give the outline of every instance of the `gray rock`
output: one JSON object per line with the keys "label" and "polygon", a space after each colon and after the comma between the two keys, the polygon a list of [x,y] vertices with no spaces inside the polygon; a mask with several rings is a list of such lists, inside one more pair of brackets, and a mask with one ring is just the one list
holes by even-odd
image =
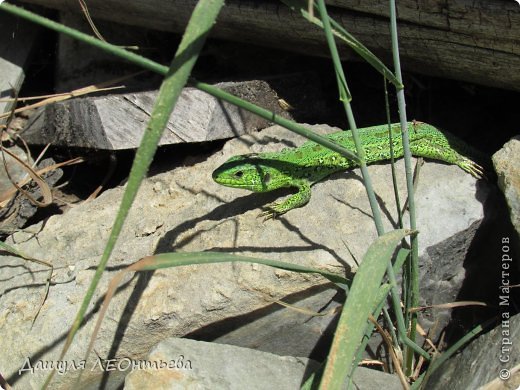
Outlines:
{"label": "gray rock", "polygon": [[[147,255],[173,251],[217,250],[286,261],[349,275],[376,236],[365,191],[357,170],[333,175],[330,179],[314,186],[312,199],[306,207],[293,210],[276,220],[264,222],[257,218],[260,207],[285,193],[256,194],[220,186],[210,180],[212,171],[232,154],[270,150],[302,143],[302,138],[276,126],[256,135],[245,136],[228,142],[222,151],[199,163],[182,166],[144,181],[86,318],[67,356],[68,360],[82,360],[97,314],[97,306],[115,272]],[[306,310],[319,311],[326,307],[334,293],[329,283],[318,275],[294,273],[253,264],[232,264],[228,263],[164,269],[127,277],[111,303],[94,348],[101,358],[143,358],[152,346],[169,337],[180,337],[203,329],[209,334],[219,335],[220,325],[231,318],[242,319],[229,332],[259,320],[267,329],[263,334],[283,335],[309,320],[310,314],[299,313],[299,322],[273,301],[283,299],[296,306],[305,301]],[[0,326],[6,330],[0,340],[0,350],[9,352],[0,356],[2,372],[11,384],[25,388],[39,387],[48,372],[42,369],[17,373],[25,361],[55,361],[97,265],[113,222],[124,188],[105,191],[98,199],[70,209],[66,214],[51,217],[45,225],[12,235],[8,242],[28,254],[52,262],[55,270],[49,295],[33,327],[31,322],[41,299],[47,270],[13,257],[2,256],[4,282],[0,286]],[[479,188],[480,198],[476,199],[477,181],[456,166],[427,162],[422,169],[417,196],[418,219],[422,256],[431,248],[466,230],[482,218],[486,187]],[[389,164],[380,164],[369,167],[377,194],[386,216],[385,227],[391,229],[396,220]],[[292,353],[282,340],[272,337],[259,341],[269,351],[286,355]],[[67,387],[78,373],[74,369],[65,374],[56,376],[53,388]],[[82,375],[84,383],[98,383],[103,373],[88,370]],[[225,342],[251,346],[254,339],[240,336]],[[318,344],[320,329],[305,333]],[[404,194],[404,175],[398,175],[399,190]],[[307,353],[312,344],[309,340],[297,353]],[[265,320],[271,312],[277,314],[273,321]],[[317,293],[323,294],[320,299],[310,298]],[[321,131],[332,131],[326,126],[321,126]],[[403,161],[396,164],[402,172]],[[105,376],[118,376],[109,371]]]}
{"label": "gray rock", "polygon": [[[481,226],[481,220],[474,222],[466,229],[439,243],[426,248],[425,253],[421,254],[419,267],[420,281],[420,306],[432,306],[457,301],[463,284],[467,278],[468,267],[465,261],[477,231]],[[430,340],[437,340],[439,336],[451,319],[452,310],[435,307],[420,313],[420,322],[423,328],[432,330],[429,335]],[[443,226],[444,221],[439,221],[439,225]]]}
{"label": "gray rock", "polygon": [[493,163],[498,176],[498,184],[504,195],[510,210],[510,218],[520,238],[520,136],[516,136],[509,141],[497,152],[493,156]]}
{"label": "gray rock", "polygon": [[[0,194],[14,187],[13,186],[12,181],[17,182],[27,176],[27,170],[12,157],[8,154],[4,152],[5,166],[2,160],[0,167]],[[15,145],[7,149],[26,164],[31,165],[33,164],[33,160],[27,154],[26,150]]]}
{"label": "gray rock", "polygon": [[[288,355],[310,357],[321,361],[325,359],[328,348],[321,345],[331,341],[337,319],[337,315],[344,300],[344,294],[337,294],[336,290],[328,285],[314,287],[311,291],[283,298],[284,303],[292,305],[296,309],[284,309],[279,305],[271,305],[259,315],[247,315],[246,318],[231,319],[217,329],[212,328],[189,335],[198,339],[215,341],[219,343],[236,345],[273,353],[283,356]],[[315,308],[314,312],[320,314],[315,316],[309,308]]]}
{"label": "gray rock", "polygon": [[[26,193],[34,199],[38,200],[42,200],[42,189],[33,181],[29,181],[27,185],[23,186],[25,194],[15,190],[11,180],[13,180],[19,183],[29,177],[26,170],[10,156],[6,154],[5,156],[7,165],[11,179],[7,176],[4,167],[0,168],[0,186],[2,189],[0,193],[10,194],[10,202],[0,209],[0,231],[4,234],[9,234],[23,227],[31,217],[35,215],[40,208],[36,205],[26,196]],[[63,171],[58,168],[40,175],[51,190],[63,175]],[[17,147],[11,147],[9,150],[16,155],[27,164],[32,166],[33,162],[27,155],[25,151]],[[47,158],[38,163],[38,165],[33,168],[37,171],[56,163],[52,158]]]}
{"label": "gray rock", "polygon": [[[0,33],[0,99],[11,98],[15,96],[14,93],[18,93],[25,78],[25,65],[32,49],[37,42],[37,39],[40,28],[35,24],[12,15],[5,12],[0,12],[0,26],[2,26]],[[0,114],[10,111],[13,107],[14,101],[0,101]],[[0,118],[0,124],[5,124],[5,119]]]}
{"label": "gray rock", "polygon": [[431,376],[425,388],[433,390],[450,389],[470,389],[485,388],[489,390],[494,389],[516,389],[520,384],[520,371],[514,369],[520,362],[520,349],[518,343],[520,339],[520,315],[510,316],[512,312],[508,311],[507,317],[502,316],[502,320],[498,326],[488,333],[483,335],[468,345],[464,350],[447,361]]}
{"label": "gray rock", "polygon": [[[215,343],[207,343],[187,339],[171,338],[158,344],[142,363],[168,364],[178,368],[158,370],[154,368],[135,370],[128,375],[125,380],[125,389],[129,390],[149,388],[158,389],[184,389],[188,388],[207,389],[298,389],[319,366],[317,362],[308,359],[289,356],[280,356],[244,348]],[[357,389],[367,390],[384,388],[391,389],[402,389],[396,376],[360,367],[355,371],[353,380]]]}

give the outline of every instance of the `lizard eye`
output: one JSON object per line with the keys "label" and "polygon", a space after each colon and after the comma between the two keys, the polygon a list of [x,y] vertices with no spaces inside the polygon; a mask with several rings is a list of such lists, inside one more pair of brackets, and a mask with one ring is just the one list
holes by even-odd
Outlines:
{"label": "lizard eye", "polygon": [[234,176],[238,178],[241,178],[243,175],[243,171],[238,171],[234,173]]}

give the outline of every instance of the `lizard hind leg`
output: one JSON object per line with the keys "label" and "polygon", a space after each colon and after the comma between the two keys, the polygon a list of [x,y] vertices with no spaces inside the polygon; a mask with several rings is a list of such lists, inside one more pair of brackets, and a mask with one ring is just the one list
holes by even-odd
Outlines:
{"label": "lizard hind leg", "polygon": [[308,203],[311,197],[311,192],[310,183],[305,180],[301,180],[292,184],[291,187],[295,187],[299,190],[297,193],[290,196],[282,202],[274,202],[265,206],[266,210],[259,214],[259,217],[264,217],[264,221],[270,219],[272,219],[289,211],[295,208],[301,207]]}
{"label": "lizard hind leg", "polygon": [[446,162],[452,164],[458,165],[459,167],[473,176],[479,179],[483,177],[483,168],[471,159],[458,152],[455,148],[455,146],[451,146],[447,141],[443,142],[434,142],[431,140],[425,138],[422,138],[412,141],[410,145],[411,151],[414,156],[428,158]]}

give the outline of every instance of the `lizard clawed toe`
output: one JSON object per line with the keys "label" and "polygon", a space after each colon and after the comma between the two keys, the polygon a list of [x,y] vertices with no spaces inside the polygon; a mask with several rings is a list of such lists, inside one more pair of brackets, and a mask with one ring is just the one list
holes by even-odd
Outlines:
{"label": "lizard clawed toe", "polygon": [[460,165],[461,168],[472,175],[473,176],[478,179],[485,177],[485,171],[483,167],[473,161],[468,159],[468,160],[463,161]]}
{"label": "lizard clawed toe", "polygon": [[281,205],[280,204],[275,202],[276,203],[272,203],[265,206],[266,210],[265,210],[258,214],[258,218],[263,217],[263,221],[266,221],[271,219],[275,219],[277,216],[282,214],[281,212],[277,210],[277,206]]}
{"label": "lizard clawed toe", "polygon": [[263,221],[266,221],[270,219],[274,219],[275,215],[275,213],[270,210],[266,210],[261,212],[257,215],[257,218],[262,218],[263,216]]}

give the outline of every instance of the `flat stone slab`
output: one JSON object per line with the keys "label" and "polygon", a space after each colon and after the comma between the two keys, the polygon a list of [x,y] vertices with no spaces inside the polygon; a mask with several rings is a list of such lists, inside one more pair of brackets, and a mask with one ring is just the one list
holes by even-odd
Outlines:
{"label": "flat stone slab", "polygon": [[[289,356],[280,356],[254,350],[216,343],[208,343],[186,339],[170,338],[157,345],[150,353],[144,362],[165,363],[177,367],[158,370],[154,368],[132,371],[125,379],[125,390],[134,390],[146,388],[155,388],[182,389],[191,388],[240,390],[245,389],[299,389],[312,373],[320,367],[318,363],[308,359]],[[357,389],[363,390],[390,389],[401,389],[400,382],[396,376],[365,368],[359,366],[354,373],[353,381]]]}
{"label": "flat stone slab", "polygon": [[[143,183],[94,298],[92,302],[100,303],[109,282],[117,271],[143,257],[156,253],[212,250],[286,261],[348,275],[355,270],[376,233],[359,170],[338,173],[313,187],[312,199],[307,206],[293,210],[275,220],[263,222],[257,217],[263,206],[288,192],[256,194],[220,186],[212,181],[211,172],[232,155],[278,149],[303,143],[303,138],[276,126],[255,134],[228,141],[223,150],[198,163],[191,158],[188,164],[146,179]],[[232,330],[259,321],[263,321],[264,334],[283,334],[283,328],[296,323],[294,315],[283,316],[284,309],[274,301],[282,299],[311,312],[320,312],[337,293],[335,287],[318,275],[295,273],[254,264],[223,263],[164,269],[127,277],[110,305],[94,348],[101,358],[116,357],[143,358],[154,345],[169,337],[180,337],[203,329],[218,334],[227,319],[236,318],[242,320]],[[4,282],[0,284],[0,327],[7,330],[0,339],[0,349],[11,353],[0,355],[1,372],[11,385],[23,388],[40,387],[48,372],[41,370],[18,373],[26,359],[52,361],[56,359],[95,270],[114,220],[124,188],[116,188],[105,192],[96,199],[74,207],[64,214],[51,217],[44,225],[34,226],[9,238],[7,242],[27,254],[52,262],[55,268],[51,289],[39,316],[31,329],[31,324],[43,293],[48,269],[10,256],[2,256]],[[445,250],[439,250],[454,235],[461,235],[483,219],[483,205],[487,192],[486,183],[476,180],[457,167],[427,161],[422,169],[416,196],[422,260],[428,262],[458,260],[471,242],[470,236]],[[383,208],[386,228],[390,230],[397,219],[388,163],[369,166],[375,190]],[[82,360],[97,314],[97,306],[91,306],[86,319],[66,358]],[[268,352],[291,355],[288,346],[270,340],[258,340]],[[77,370],[55,377],[55,386],[67,386],[74,380]],[[240,346],[251,346],[253,338],[229,337],[226,342]],[[85,371],[82,381],[99,381],[99,373]],[[405,193],[404,175],[400,173],[398,180],[401,195]],[[313,315],[301,312],[298,323],[305,323]],[[315,130],[322,132],[337,131],[327,126],[314,126]],[[403,161],[397,161],[398,172],[403,172]],[[276,321],[263,320],[274,313]],[[319,342],[319,332],[309,334]],[[300,353],[311,348],[307,345]]]}
{"label": "flat stone slab", "polygon": [[187,339],[171,338],[158,344],[150,353],[145,361],[175,363],[175,369],[154,369],[136,370],[130,373],[125,380],[125,389],[161,388],[182,389],[189,388],[224,389],[271,389],[275,387],[281,389],[299,389],[309,375],[319,367],[319,363],[303,358],[289,357],[283,357],[259,351],[222,344],[201,342]]}
{"label": "flat stone slab", "polygon": [[[77,98],[49,105],[32,116],[23,133],[24,139],[30,144],[45,145],[49,143],[55,146],[89,148],[111,150],[136,149],[140,144],[158,94],[158,90]],[[270,122],[238,107],[219,100],[206,93],[191,87],[186,87],[182,91],[161,139],[159,145],[200,142],[231,138],[267,127]],[[320,89],[318,78],[310,73],[285,75],[261,80],[217,83],[216,87],[286,118],[291,118],[291,114],[280,107],[278,95],[287,96],[287,91],[297,92],[301,95],[314,96],[311,91]],[[318,110],[321,104],[317,104],[313,110]],[[319,96],[310,98],[317,101]],[[300,98],[297,103],[305,103]],[[304,84],[302,78],[307,79]]]}

